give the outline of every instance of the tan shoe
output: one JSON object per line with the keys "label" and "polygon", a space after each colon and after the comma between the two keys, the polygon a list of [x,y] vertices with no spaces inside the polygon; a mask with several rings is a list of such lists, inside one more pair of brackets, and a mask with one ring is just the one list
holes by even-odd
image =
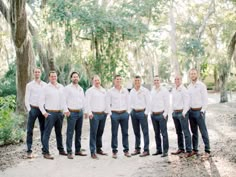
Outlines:
{"label": "tan shoe", "polygon": [[113,153],[112,158],[117,159],[117,153]]}
{"label": "tan shoe", "polygon": [[132,153],[130,154],[133,156],[140,154],[140,150],[136,150]]}
{"label": "tan shoe", "polygon": [[53,160],[55,158],[49,154],[44,154],[44,158],[46,159]]}
{"label": "tan shoe", "polygon": [[128,153],[130,152],[126,152],[123,154],[127,157],[131,157],[132,156]]}
{"label": "tan shoe", "polygon": [[68,154],[67,157],[69,159],[73,159],[74,158],[72,154]]}

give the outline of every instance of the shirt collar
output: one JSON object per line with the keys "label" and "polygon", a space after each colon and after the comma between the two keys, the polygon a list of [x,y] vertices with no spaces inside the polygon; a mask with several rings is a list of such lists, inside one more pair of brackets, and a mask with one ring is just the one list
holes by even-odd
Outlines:
{"label": "shirt collar", "polygon": [[73,85],[75,84],[71,83],[70,82],[70,86],[77,89],[81,91],[82,89],[82,88],[78,83],[77,87]]}
{"label": "shirt collar", "polygon": [[101,92],[105,93],[105,90],[101,85],[100,88],[98,88],[94,86],[92,86],[92,88]]}

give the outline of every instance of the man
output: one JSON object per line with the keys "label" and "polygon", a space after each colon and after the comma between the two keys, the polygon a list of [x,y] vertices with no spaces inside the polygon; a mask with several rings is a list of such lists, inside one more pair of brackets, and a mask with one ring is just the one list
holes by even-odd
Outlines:
{"label": "man", "polygon": [[111,144],[113,155],[112,157],[116,159],[118,150],[117,151],[118,143],[117,139],[119,124],[121,127],[122,137],[122,141],[124,150],[123,151],[125,156],[127,157],[131,157],[129,153],[128,131],[129,113],[128,115],[129,107],[129,93],[127,89],[123,88],[121,84],[122,80],[122,79],[120,75],[116,75],[114,79],[114,87],[109,90],[108,95],[108,103],[110,107],[111,113],[111,122],[112,140]]}
{"label": "man", "polygon": [[[150,98],[150,94],[148,90],[142,86],[141,85],[141,77],[139,76],[135,76],[134,81],[134,87],[131,91],[130,93],[131,105],[132,113],[131,111],[131,116],[134,134],[135,134],[135,151],[130,155],[135,155],[140,154],[140,156],[140,157],[144,157],[149,155],[149,137],[148,118],[149,110]],[[144,150],[142,154],[141,155],[140,152],[141,148],[140,147],[140,126],[141,126],[144,138]]]}
{"label": "man", "polygon": [[[161,158],[162,157],[164,157],[168,156],[169,145],[167,127],[168,114],[169,106],[169,94],[168,90],[160,85],[160,80],[159,76],[155,76],[154,79],[154,86],[151,92],[151,117],[155,134],[156,148],[156,152],[152,155],[157,155],[162,154]],[[161,142],[161,138],[160,133],[162,137],[163,142]],[[162,149],[162,145],[163,143],[163,147]]]}
{"label": "man", "polygon": [[205,145],[205,153],[202,158],[209,158],[210,156],[210,145],[208,133],[205,121],[205,113],[206,111],[208,98],[206,85],[202,82],[198,80],[198,73],[196,69],[191,69],[189,73],[190,75],[191,82],[189,86],[188,85],[188,90],[190,98],[190,107],[189,114],[190,126],[192,134],[192,136],[193,154],[198,154],[198,127],[200,131]]}
{"label": "man", "polygon": [[37,118],[38,118],[41,136],[41,143],[43,144],[44,121],[44,117],[38,107],[39,96],[46,84],[45,82],[41,81],[40,76],[41,78],[41,72],[40,68],[36,68],[33,70],[34,76],[34,80],[33,80],[26,85],[25,101],[25,105],[27,109],[28,113],[27,132],[27,136],[26,140],[27,146],[27,156],[28,158],[32,158],[33,157],[32,153],[33,133],[34,125]]}
{"label": "man", "polygon": [[[189,101],[189,95],[186,88],[182,85],[182,77],[177,75],[175,78],[175,87],[173,88],[172,95],[172,105],[173,111],[172,115],[174,122],[176,130],[178,146],[178,150],[175,152],[173,152],[170,154],[177,155],[185,152],[185,148],[186,148],[186,154],[182,157],[190,157],[193,155],[192,152],[191,137],[189,129],[188,119]],[[185,147],[184,145],[184,140],[185,138]],[[184,133],[184,137],[183,136]]]}
{"label": "man", "polygon": [[107,155],[107,153],[104,153],[101,148],[102,148],[102,137],[104,130],[106,119],[108,113],[107,94],[106,90],[101,86],[100,76],[96,75],[93,78],[93,86],[86,91],[86,99],[87,111],[86,111],[89,117],[90,121],[90,150],[92,159],[98,159],[96,153],[102,155]]}
{"label": "man", "polygon": [[43,137],[43,150],[44,158],[49,159],[54,159],[54,157],[50,155],[49,150],[49,140],[51,132],[53,127],[55,127],[56,138],[57,144],[57,149],[59,150],[59,154],[62,155],[67,155],[64,150],[63,144],[62,133],[61,134],[62,129],[64,114],[63,116],[62,109],[68,116],[67,108],[66,108],[64,92],[64,87],[60,84],[57,81],[57,73],[54,71],[50,71],[49,76],[49,81],[48,85],[44,88],[41,95],[40,94],[39,105],[40,111],[41,111],[45,118],[45,129]]}
{"label": "man", "polygon": [[72,150],[72,142],[74,131],[75,133],[75,155],[83,156],[87,156],[81,152],[81,136],[83,120],[83,110],[85,106],[85,98],[83,89],[82,89],[78,83],[79,81],[79,74],[76,72],[72,72],[71,75],[71,81],[73,82],[65,87],[66,103],[67,107],[69,111],[67,115],[67,136],[66,143],[67,147],[68,159],[73,159]]}

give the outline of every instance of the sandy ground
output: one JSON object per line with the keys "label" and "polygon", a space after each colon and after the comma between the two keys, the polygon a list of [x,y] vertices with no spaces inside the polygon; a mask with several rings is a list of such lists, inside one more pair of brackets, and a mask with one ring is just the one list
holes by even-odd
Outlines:
{"label": "sandy ground", "polygon": [[[75,157],[72,161],[63,156],[59,156],[56,147],[54,132],[52,134],[50,145],[51,152],[55,158],[54,160],[45,160],[41,154],[41,146],[39,142],[39,137],[34,136],[34,152],[35,158],[31,159],[25,159],[25,144],[6,146],[0,148],[0,177],[45,177],[49,176],[60,177],[72,177],[76,176],[87,177],[123,177],[152,177],[156,176],[161,177],[194,177],[198,176],[205,177],[236,177],[236,155],[235,151],[236,147],[236,97],[234,94],[229,103],[223,104],[218,104],[219,98],[219,94],[209,94],[209,106],[206,119],[211,143],[212,153],[212,158],[203,162],[197,157],[186,159],[182,159],[177,156],[171,155],[165,158],[158,156],[150,156],[143,158],[136,156],[129,158],[125,157],[122,152],[121,134],[119,131],[119,146],[118,159],[112,159],[111,154],[111,132],[110,119],[107,119],[103,142],[103,150],[109,153],[109,156],[99,156],[99,160],[94,160],[89,157]],[[175,151],[177,147],[176,137],[174,125],[171,116],[168,121],[168,127],[170,146],[170,152]],[[89,138],[89,125],[88,120],[84,120],[82,143],[85,152],[89,154],[89,146],[88,142]],[[152,124],[149,117],[150,141],[150,152],[155,153],[155,144]],[[134,149],[134,137],[131,122],[130,123],[129,133],[130,149],[131,153]],[[202,154],[204,148],[201,136],[199,142],[199,149]],[[65,133],[66,122],[63,129]],[[36,135],[38,130],[36,128]]]}

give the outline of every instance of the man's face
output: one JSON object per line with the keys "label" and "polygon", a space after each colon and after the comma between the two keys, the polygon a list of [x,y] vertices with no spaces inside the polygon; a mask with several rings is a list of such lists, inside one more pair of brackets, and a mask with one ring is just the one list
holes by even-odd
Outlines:
{"label": "man's face", "polygon": [[134,86],[138,88],[141,86],[141,78],[135,78],[134,81]]}
{"label": "man's face", "polygon": [[50,73],[49,77],[49,81],[53,84],[55,84],[57,81],[57,74],[55,73]]}
{"label": "man's face", "polygon": [[160,85],[160,78],[158,77],[154,77],[154,85],[157,87],[161,86]]}
{"label": "man's face", "polygon": [[119,76],[114,79],[114,83],[115,87],[120,87],[122,83],[122,78]]}
{"label": "man's face", "polygon": [[101,83],[100,78],[98,77],[94,77],[93,81],[93,85],[96,87],[100,87]]}
{"label": "man's face", "polygon": [[191,70],[190,73],[190,78],[192,81],[196,81],[198,77],[197,71],[195,70]]}
{"label": "man's face", "polygon": [[37,68],[35,69],[34,70],[34,78],[36,79],[40,79],[41,75],[41,70]]}
{"label": "man's face", "polygon": [[182,81],[181,77],[177,76],[175,78],[175,84],[177,87],[181,85]]}
{"label": "man's face", "polygon": [[78,84],[79,80],[79,75],[76,73],[74,73],[71,78],[73,84]]}

